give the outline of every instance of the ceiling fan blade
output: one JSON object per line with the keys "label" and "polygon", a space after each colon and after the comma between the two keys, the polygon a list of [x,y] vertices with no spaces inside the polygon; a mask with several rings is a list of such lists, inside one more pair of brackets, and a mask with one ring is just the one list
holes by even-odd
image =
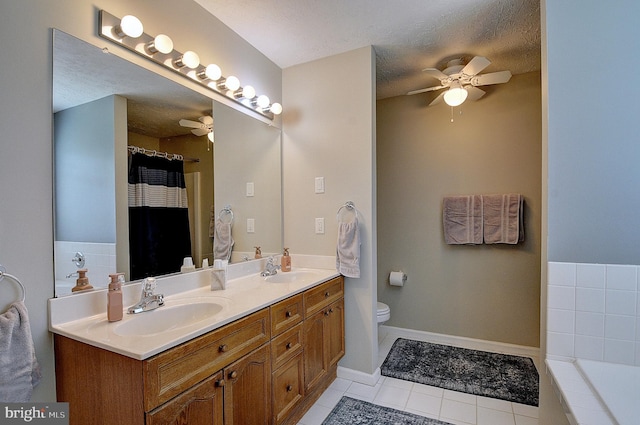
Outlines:
{"label": "ceiling fan blade", "polygon": [[477,74],[483,70],[492,63],[486,58],[481,56],[475,56],[462,70],[461,72],[466,75],[473,76]]}
{"label": "ceiling fan blade", "polygon": [[199,118],[200,121],[206,125],[214,124],[213,123],[213,118],[210,116],[203,116]]}
{"label": "ceiling fan blade", "polygon": [[436,105],[437,104],[442,102],[444,98],[444,94],[447,92],[443,92],[435,98],[428,106]]}
{"label": "ceiling fan blade", "polygon": [[471,100],[474,101],[480,99],[485,93],[485,91],[473,86],[465,86],[464,88],[466,89],[468,93],[467,100]]}
{"label": "ceiling fan blade", "polygon": [[412,95],[426,92],[439,90],[443,88],[446,88],[446,86],[433,86],[435,87],[430,87],[416,90],[408,92],[407,95]]}
{"label": "ceiling fan blade", "polygon": [[191,130],[192,133],[197,136],[202,136],[210,132],[209,131],[209,130],[205,128],[198,128],[200,129],[195,129]]}
{"label": "ceiling fan blade", "polygon": [[435,68],[426,68],[422,71],[433,77],[441,81],[446,80],[449,76],[441,71]]}
{"label": "ceiling fan blade", "polygon": [[509,81],[512,75],[510,71],[501,71],[497,72],[485,74],[476,76],[471,79],[471,84],[474,86],[488,85],[495,84],[505,83]]}
{"label": "ceiling fan blade", "polygon": [[180,119],[179,122],[180,126],[194,128],[201,128],[203,127],[203,123],[189,120],[184,119]]}

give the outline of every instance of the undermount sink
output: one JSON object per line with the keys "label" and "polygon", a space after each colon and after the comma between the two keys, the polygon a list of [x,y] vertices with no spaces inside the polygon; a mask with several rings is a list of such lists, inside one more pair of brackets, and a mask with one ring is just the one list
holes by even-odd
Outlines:
{"label": "undermount sink", "polygon": [[317,272],[310,270],[293,270],[289,272],[281,272],[281,271],[276,274],[271,276],[265,277],[264,281],[271,283],[298,283],[316,281],[319,276]]}
{"label": "undermount sink", "polygon": [[121,336],[146,336],[171,331],[189,326],[207,319],[223,310],[224,306],[216,302],[194,302],[169,306],[163,306],[151,311],[137,314],[124,321],[114,329],[114,333]]}

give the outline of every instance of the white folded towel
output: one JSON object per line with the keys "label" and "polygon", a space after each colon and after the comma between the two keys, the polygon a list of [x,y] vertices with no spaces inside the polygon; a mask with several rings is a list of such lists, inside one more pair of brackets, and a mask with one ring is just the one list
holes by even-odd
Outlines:
{"label": "white folded towel", "polygon": [[214,230],[213,251],[214,259],[230,260],[232,249],[234,242],[231,231],[232,227],[231,223],[225,223],[218,217],[215,222]]}
{"label": "white folded towel", "polygon": [[0,316],[0,402],[26,402],[30,400],[34,387],[40,382],[41,372],[35,354],[28,314],[26,307],[21,300],[12,304],[6,312]]}
{"label": "white folded towel", "polygon": [[523,198],[520,194],[510,193],[511,194],[482,195],[483,209],[483,234],[485,244],[516,244],[524,240],[523,211]]}
{"label": "white folded towel", "polygon": [[339,223],[338,230],[337,250],[336,259],[336,270],[346,277],[356,278],[360,278],[360,268],[359,264],[360,254],[360,241],[358,219],[354,218],[353,222]]}
{"label": "white folded towel", "polygon": [[483,240],[483,207],[481,195],[464,195],[462,196],[452,196],[443,198],[443,219],[444,239],[447,244],[482,244]]}

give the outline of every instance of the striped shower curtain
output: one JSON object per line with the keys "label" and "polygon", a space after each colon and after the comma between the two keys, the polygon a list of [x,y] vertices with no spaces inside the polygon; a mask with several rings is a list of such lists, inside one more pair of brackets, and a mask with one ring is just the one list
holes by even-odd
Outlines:
{"label": "striped shower curtain", "polygon": [[134,280],[176,272],[180,270],[184,257],[191,256],[191,247],[186,189],[185,185],[183,161],[166,159],[161,157],[151,157],[141,153],[133,153],[130,158],[128,185],[130,262],[130,279]]}

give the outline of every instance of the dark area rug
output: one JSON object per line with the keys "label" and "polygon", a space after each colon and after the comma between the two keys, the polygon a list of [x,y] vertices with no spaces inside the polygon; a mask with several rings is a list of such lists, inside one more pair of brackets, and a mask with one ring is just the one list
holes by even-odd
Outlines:
{"label": "dark area rug", "polygon": [[451,424],[437,420],[390,408],[373,404],[367,402],[346,397],[342,398],[323,422],[322,425],[350,425],[354,424],[363,425],[403,425],[407,424],[418,425],[451,425]]}
{"label": "dark area rug", "polygon": [[538,406],[539,375],[531,358],[480,351],[399,338],[394,343],[381,368],[381,375],[456,391],[493,398],[534,406]]}

